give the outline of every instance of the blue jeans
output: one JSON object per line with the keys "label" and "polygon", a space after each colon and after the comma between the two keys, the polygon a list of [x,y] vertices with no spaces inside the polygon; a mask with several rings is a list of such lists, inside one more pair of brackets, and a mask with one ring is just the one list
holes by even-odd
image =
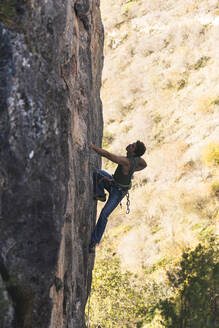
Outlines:
{"label": "blue jeans", "polygon": [[103,196],[104,196],[104,189],[108,190],[109,195],[108,199],[100,214],[98,221],[92,235],[91,241],[95,243],[99,243],[105,230],[108,221],[107,219],[112,212],[118,205],[127,193],[115,187],[113,181],[113,177],[105,171],[101,170],[96,170],[93,174],[94,195]]}

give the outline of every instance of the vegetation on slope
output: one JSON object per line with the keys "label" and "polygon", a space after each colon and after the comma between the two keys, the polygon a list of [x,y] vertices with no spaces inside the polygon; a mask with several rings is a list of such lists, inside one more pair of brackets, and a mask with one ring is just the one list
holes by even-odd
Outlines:
{"label": "vegetation on slope", "polygon": [[[114,153],[125,153],[125,146],[136,139],[143,140],[147,146],[147,152],[145,156],[148,166],[146,170],[136,173],[131,194],[131,214],[127,216],[120,207],[111,215],[104,238],[97,252],[91,301],[91,313],[102,304],[102,314],[98,311],[99,321],[91,315],[93,327],[120,327],[116,317],[122,315],[127,316],[129,323],[125,322],[121,327],[145,327],[149,328],[178,327],[188,328],[188,323],[181,318],[185,315],[191,327],[216,327],[215,307],[218,307],[218,291],[212,289],[218,278],[218,268],[216,262],[216,245],[210,240],[218,234],[219,184],[219,141],[218,112],[219,86],[217,72],[217,54],[214,46],[218,42],[219,4],[215,0],[185,1],[162,0],[108,1],[103,0],[101,5],[105,31],[105,63],[103,77],[102,95],[105,126],[103,146]],[[118,284],[124,290],[122,279],[127,279],[135,300],[132,304],[143,309],[142,316],[130,307],[130,301],[119,296],[124,294],[119,288],[115,292],[116,298],[112,298],[112,286],[106,283],[104,272],[107,272],[108,281],[115,279],[107,263],[112,264],[118,274]],[[103,168],[113,173],[115,165],[104,160]],[[108,286],[103,297],[97,296],[104,283]],[[117,315],[110,310],[117,299]],[[147,312],[137,302],[140,294]],[[199,308],[207,308],[202,317]],[[145,286],[154,286],[154,290]],[[104,302],[107,298],[109,307]],[[177,277],[174,283],[172,277]]]}
{"label": "vegetation on slope", "polygon": [[[190,327],[201,328],[216,328],[218,324],[218,296],[219,264],[217,261],[219,253],[214,238],[211,238],[207,243],[198,245],[194,250],[189,249],[184,252],[181,257],[167,273],[166,282],[158,285],[155,279],[149,279],[149,275],[146,273],[140,277],[129,272],[122,272],[119,259],[115,256],[106,255],[106,252],[112,251],[112,248],[102,249],[97,259],[93,277],[93,282],[90,302],[87,311],[87,317],[89,313],[90,328],[102,327],[109,328],[117,327],[121,328],[125,327],[130,328],[138,327],[157,328],[165,327],[172,328],[186,328]],[[165,263],[159,263],[159,267],[165,268]],[[155,266],[152,270],[156,270]]]}

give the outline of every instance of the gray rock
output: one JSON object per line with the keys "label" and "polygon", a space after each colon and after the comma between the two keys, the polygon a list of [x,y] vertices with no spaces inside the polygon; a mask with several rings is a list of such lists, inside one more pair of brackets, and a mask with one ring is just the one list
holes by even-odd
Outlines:
{"label": "gray rock", "polygon": [[103,32],[98,1],[85,0],[81,1],[68,0],[64,2],[56,0],[41,1],[34,2],[10,1],[1,5],[0,16],[0,186],[0,303],[5,305],[0,317],[0,327],[6,328],[85,327],[84,310],[90,289],[93,264],[93,258],[87,251],[96,216],[96,205],[92,200],[92,172],[95,167],[100,167],[100,162],[96,155],[90,152],[88,144],[92,141],[100,145],[102,137],[102,107],[100,97],[101,76],[103,61]]}
{"label": "gray rock", "polygon": [[12,327],[13,323],[14,313],[13,307],[11,299],[10,299],[5,285],[0,275],[0,316],[0,320],[1,328],[8,328]]}

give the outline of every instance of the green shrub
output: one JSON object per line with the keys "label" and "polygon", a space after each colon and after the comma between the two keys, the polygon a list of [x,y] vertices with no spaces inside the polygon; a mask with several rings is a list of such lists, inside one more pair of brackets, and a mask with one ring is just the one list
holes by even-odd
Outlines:
{"label": "green shrub", "polygon": [[211,190],[213,194],[214,195],[218,197],[219,197],[219,181],[215,181],[211,186]]}
{"label": "green shrub", "polygon": [[219,272],[219,264],[217,261],[218,251],[217,246],[214,240],[211,240],[210,244],[207,246],[199,244],[195,249],[183,253],[179,268],[175,269],[171,272],[168,272],[168,277],[170,285],[174,292],[174,296],[160,301],[160,308],[163,319],[162,321],[165,327],[172,328],[214,328],[218,327],[217,307]]}
{"label": "green shrub", "polygon": [[[121,271],[119,259],[114,256],[109,258],[99,259],[96,261],[95,268],[93,272],[93,281],[89,308],[87,307],[86,313],[88,318],[88,309],[89,311],[89,320],[90,328],[95,328],[99,326],[106,328],[125,328],[143,327],[145,321],[151,321],[155,312],[154,305],[155,303],[154,296],[157,287],[151,285],[150,287],[145,283],[138,287],[134,282],[134,276],[129,272],[122,273]],[[150,290],[154,291],[150,295]]]}
{"label": "green shrub", "polygon": [[211,142],[208,146],[205,147],[203,151],[203,155],[202,157],[205,164],[210,165],[219,165],[219,143],[215,142]]}
{"label": "green shrub", "polygon": [[140,0],[126,0],[124,6],[122,8],[122,15],[126,16],[128,13],[130,9],[133,4],[139,1]]}
{"label": "green shrub", "polygon": [[214,103],[215,105],[219,105],[219,97],[218,97],[214,99]]}
{"label": "green shrub", "polygon": [[210,57],[204,56],[202,57],[194,64],[193,68],[196,70],[197,70],[207,65],[207,63],[210,59]]}
{"label": "green shrub", "polygon": [[105,149],[109,148],[111,143],[113,142],[114,138],[113,134],[109,133],[111,132],[105,131],[104,134],[102,141],[102,147]]}
{"label": "green shrub", "polygon": [[162,120],[162,118],[160,114],[159,114],[155,116],[153,120],[155,124],[156,123],[157,124],[161,122]]}

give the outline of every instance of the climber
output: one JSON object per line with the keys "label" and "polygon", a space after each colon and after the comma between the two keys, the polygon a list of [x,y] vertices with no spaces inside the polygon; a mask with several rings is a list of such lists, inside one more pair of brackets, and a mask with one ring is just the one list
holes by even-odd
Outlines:
{"label": "climber", "polygon": [[146,149],[145,144],[138,140],[138,141],[128,145],[126,148],[127,156],[118,156],[111,153],[103,149],[96,146],[92,143],[90,144],[90,148],[95,151],[99,155],[108,159],[118,165],[115,172],[112,177],[108,172],[97,169],[93,173],[94,199],[105,202],[106,200],[106,195],[104,189],[108,190],[109,195],[108,199],[100,214],[98,221],[92,235],[91,240],[89,247],[89,252],[93,254],[95,250],[95,246],[99,243],[101,239],[107,224],[107,219],[112,212],[126,195],[131,187],[131,180],[135,171],[139,171],[147,167],[145,160],[141,156],[145,153]]}

